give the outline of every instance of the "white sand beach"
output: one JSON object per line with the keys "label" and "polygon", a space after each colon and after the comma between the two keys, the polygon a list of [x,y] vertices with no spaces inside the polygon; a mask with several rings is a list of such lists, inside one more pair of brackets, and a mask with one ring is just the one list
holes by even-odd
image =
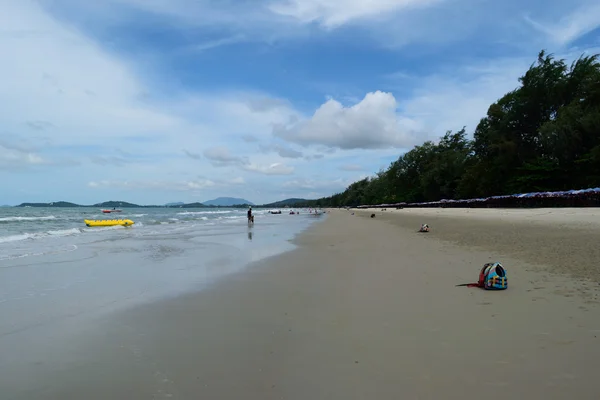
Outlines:
{"label": "white sand beach", "polygon": [[[55,369],[49,364],[34,370],[27,387],[10,387],[10,399],[153,399],[420,399],[597,399],[600,388],[600,292],[597,278],[598,217],[589,210],[434,210],[360,211],[332,210],[327,218],[296,238],[297,249],[265,260],[225,278],[199,292],[136,307],[102,320],[95,331],[73,340],[67,356],[70,362]],[[495,292],[455,285],[476,281],[480,267],[488,261],[501,261],[508,272],[509,289]],[[416,233],[421,222],[431,225],[431,233]],[[571,223],[570,213],[583,219]],[[589,224],[581,231],[581,221]]]}

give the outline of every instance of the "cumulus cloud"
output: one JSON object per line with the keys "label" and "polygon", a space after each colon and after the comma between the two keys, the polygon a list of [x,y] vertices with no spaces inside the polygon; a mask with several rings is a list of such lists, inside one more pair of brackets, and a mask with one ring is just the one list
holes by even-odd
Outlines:
{"label": "cumulus cloud", "polygon": [[411,131],[414,123],[398,117],[396,113],[398,105],[394,96],[390,93],[378,91],[369,93],[357,104],[347,107],[332,98],[318,108],[310,119],[297,122],[287,126],[280,124],[276,125],[273,131],[274,135],[285,140],[305,146],[318,144],[343,149],[375,149],[408,147],[418,140]]}

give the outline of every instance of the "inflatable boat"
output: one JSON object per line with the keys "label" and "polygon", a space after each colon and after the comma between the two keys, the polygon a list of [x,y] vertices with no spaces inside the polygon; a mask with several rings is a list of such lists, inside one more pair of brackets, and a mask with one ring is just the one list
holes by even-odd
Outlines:
{"label": "inflatable boat", "polygon": [[118,220],[84,220],[85,224],[89,227],[98,226],[130,226],[134,224],[134,221],[127,219],[123,220],[122,219]]}
{"label": "inflatable boat", "polygon": [[107,209],[103,209],[102,212],[105,213],[122,212],[122,210],[118,209],[111,209],[113,210]]}

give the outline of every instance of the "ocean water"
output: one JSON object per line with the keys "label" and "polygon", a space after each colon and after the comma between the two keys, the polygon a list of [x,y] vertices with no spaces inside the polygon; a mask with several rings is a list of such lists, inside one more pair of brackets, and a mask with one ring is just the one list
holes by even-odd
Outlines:
{"label": "ocean water", "polygon": [[[233,273],[255,267],[252,262],[292,249],[291,239],[297,234],[323,218],[312,216],[305,209],[298,215],[290,215],[285,209],[281,215],[269,215],[266,210],[254,210],[256,224],[249,226],[246,219],[246,209],[200,209],[158,208],[124,209],[122,213],[105,215],[97,208],[0,208],[0,355],[0,397],[17,399],[46,398],[43,392],[31,392],[31,382],[43,381],[49,372],[64,371],[68,375],[81,362],[80,353],[74,343],[101,337],[110,320],[121,312],[141,304],[151,304],[162,299],[203,289]],[[83,219],[129,218],[136,222],[132,227],[86,227]]]}
{"label": "ocean water", "polygon": [[[30,208],[10,207],[0,209],[0,262],[13,259],[33,256],[37,257],[60,252],[75,251],[80,244],[124,238],[166,235],[186,232],[215,233],[239,233],[239,229],[247,228],[246,209],[214,209],[149,208],[125,209],[121,213],[103,214],[100,209],[84,208]],[[309,210],[298,210],[302,213],[292,220],[288,219],[283,220],[282,216],[294,217],[287,214],[272,215],[266,210],[253,210],[255,218],[261,220],[259,230],[266,228],[274,228],[282,223],[282,230],[305,225],[315,219],[299,218],[309,216]],[[132,219],[136,224],[132,227],[88,227],[83,223],[84,219],[98,220],[107,219]]]}
{"label": "ocean water", "polygon": [[[155,208],[125,209],[120,213],[105,215],[99,209],[83,208],[0,208],[0,352],[7,355],[14,339],[28,334],[31,340],[48,339],[50,330],[60,336],[77,330],[95,317],[138,304],[201,289],[215,280],[245,268],[253,262],[292,249],[291,238],[322,217],[311,216],[307,210],[300,210],[300,215],[290,215],[286,210],[280,215],[269,215],[266,210],[254,210],[255,224],[249,227],[246,218],[246,209],[201,209]],[[136,222],[132,227],[86,227],[83,219],[129,218]],[[22,352],[14,356],[22,359]],[[6,367],[7,357],[2,362]]]}
{"label": "ocean water", "polygon": [[[250,266],[252,262],[292,249],[291,238],[323,217],[310,216],[307,210],[300,210],[300,215],[269,215],[266,210],[254,210],[256,224],[249,226],[246,219],[246,209],[196,209],[162,208],[124,209],[122,213],[106,215],[96,208],[0,208],[0,355],[0,377],[1,397],[31,399],[29,389],[34,377],[44,378],[48,372],[72,368],[79,353],[71,344],[80,339],[102,334],[103,322],[120,312],[138,305],[202,289],[218,280]],[[132,227],[86,227],[83,219],[129,218],[136,222]]]}

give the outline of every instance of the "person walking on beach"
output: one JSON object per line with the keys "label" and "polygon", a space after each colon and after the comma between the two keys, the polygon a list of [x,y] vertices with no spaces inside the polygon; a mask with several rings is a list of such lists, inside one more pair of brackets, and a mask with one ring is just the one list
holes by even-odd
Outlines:
{"label": "person walking on beach", "polygon": [[247,214],[248,222],[249,224],[254,222],[254,218],[252,214],[252,209],[250,205]]}

